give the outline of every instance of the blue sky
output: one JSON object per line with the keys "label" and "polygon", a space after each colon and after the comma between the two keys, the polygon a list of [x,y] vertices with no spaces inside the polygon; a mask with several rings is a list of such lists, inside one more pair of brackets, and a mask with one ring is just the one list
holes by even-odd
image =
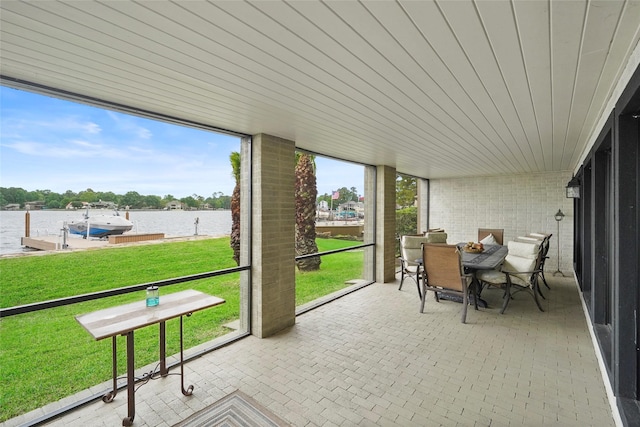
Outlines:
{"label": "blue sky", "polygon": [[[229,161],[229,153],[240,150],[240,140],[235,137],[160,122],[0,86],[0,187],[20,187],[28,191],[49,190],[60,193],[70,190],[77,192],[90,188],[96,191],[112,191],[119,195],[133,190],[143,195],[172,195],[179,198],[195,194],[207,197],[218,191],[230,196],[234,184]],[[318,193],[324,194],[341,187],[356,187],[363,194],[364,168],[359,165],[317,157]]]}

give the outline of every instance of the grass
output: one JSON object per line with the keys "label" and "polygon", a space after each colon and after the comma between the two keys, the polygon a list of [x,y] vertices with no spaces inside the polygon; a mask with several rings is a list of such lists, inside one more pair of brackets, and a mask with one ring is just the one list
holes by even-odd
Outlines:
{"label": "grass", "polygon": [[[34,409],[110,379],[111,375],[111,339],[96,341],[75,321],[75,316],[100,309],[143,299],[143,291],[5,318],[0,321],[0,422]],[[45,255],[0,259],[0,304],[3,308],[221,269],[234,267],[228,238],[124,247]],[[240,296],[239,287],[240,273],[227,275],[161,288],[161,295],[187,289],[194,289],[223,298],[228,302],[211,310],[203,310],[185,319],[185,349],[206,342],[230,332],[222,325],[239,318]],[[361,250],[324,256],[318,272],[296,273],[296,304],[300,305],[344,287],[345,280],[362,277],[363,257]],[[148,327],[135,332],[136,366],[143,366],[158,360],[158,327]],[[167,354],[179,352],[179,320],[167,321]],[[324,251],[357,245],[358,242],[329,239],[318,239],[319,250]],[[119,374],[125,371],[125,337],[117,337]]]}
{"label": "grass", "polygon": [[[312,272],[296,272],[296,305],[299,306],[345,287],[345,281],[353,279],[359,279],[363,277],[364,250],[355,250],[353,251],[330,255],[322,257],[321,262],[320,270]],[[339,240],[318,240],[318,245],[320,251],[342,248],[359,244],[359,242],[347,242]]]}

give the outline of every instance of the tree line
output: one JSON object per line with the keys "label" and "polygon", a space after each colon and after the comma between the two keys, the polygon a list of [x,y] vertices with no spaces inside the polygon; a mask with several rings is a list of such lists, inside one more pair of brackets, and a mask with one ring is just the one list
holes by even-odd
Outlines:
{"label": "tree line", "polygon": [[[70,204],[77,208],[81,208],[83,203],[112,202],[121,208],[127,206],[131,209],[164,209],[168,203],[178,200],[187,207],[199,209],[205,206],[214,209],[231,209],[231,197],[221,192],[215,192],[207,198],[196,194],[178,199],[169,193],[162,197],[155,195],[142,195],[134,191],[130,191],[123,195],[110,192],[95,191],[90,188],[76,193],[69,189],[64,193],[57,193],[50,190],[41,190],[29,191],[22,188],[10,187],[0,187],[0,207],[12,204],[17,204],[24,209],[25,203],[39,201],[44,202],[45,209],[63,209]],[[343,187],[336,190],[339,194],[339,198],[333,200],[334,208],[343,203],[350,201],[359,201],[361,197],[355,187],[348,188]],[[332,194],[326,193],[317,197],[317,203],[324,201],[331,206]]]}
{"label": "tree line", "polygon": [[[12,187],[0,187],[0,208],[10,204],[18,204],[22,209],[27,202],[42,201],[46,209],[62,209],[71,203],[75,207],[83,207],[83,202],[92,203],[101,201],[106,202],[112,202],[122,208],[128,206],[132,209],[164,209],[170,202],[178,200],[189,208],[200,208],[206,205],[213,209],[231,209],[231,196],[218,191],[206,198],[196,194],[178,199],[169,193],[162,197],[155,195],[142,195],[134,191],[130,191],[123,195],[119,195],[112,192],[103,192],[95,191],[89,188],[78,193],[68,190],[64,193],[57,193],[50,190],[41,190],[29,191],[22,188]],[[399,207],[413,206],[416,192],[416,182],[415,178],[398,175],[396,183],[396,191],[397,203]],[[335,190],[339,193],[339,198],[333,200],[334,209],[340,204],[352,201],[360,201],[362,196],[358,194],[356,187],[343,187]],[[325,200],[330,207],[332,200],[332,194],[325,194],[317,196],[317,204]]]}
{"label": "tree line", "polygon": [[195,194],[179,199],[170,194],[161,197],[156,195],[142,195],[134,191],[130,191],[125,194],[116,194],[112,192],[105,192],[95,191],[90,188],[76,193],[69,189],[64,193],[57,193],[50,190],[42,190],[28,191],[22,188],[12,187],[0,187],[0,207],[12,204],[19,204],[21,209],[29,202],[43,202],[46,209],[63,209],[70,204],[74,207],[82,207],[83,203],[112,202],[120,208],[128,207],[132,209],[164,209],[168,203],[178,200],[187,207],[199,209],[206,206],[212,209],[230,209],[231,197],[220,192],[214,192],[211,196],[206,197]]}

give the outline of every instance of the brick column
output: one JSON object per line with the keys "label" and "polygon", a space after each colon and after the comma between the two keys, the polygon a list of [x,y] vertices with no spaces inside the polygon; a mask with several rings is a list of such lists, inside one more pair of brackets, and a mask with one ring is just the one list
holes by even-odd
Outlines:
{"label": "brick column", "polygon": [[295,202],[294,198],[295,178],[295,142],[263,134],[253,136],[252,175],[253,182],[252,191],[252,314],[252,334],[263,339],[295,324]]}
{"label": "brick column", "polygon": [[376,282],[391,282],[395,280],[395,231],[396,218],[395,214],[396,202],[396,169],[388,166],[378,166],[376,176],[377,183],[376,198]]}
{"label": "brick column", "polygon": [[[376,228],[376,220],[375,216],[377,203],[376,202],[376,174],[377,168],[374,166],[365,166],[364,181],[365,207],[364,230],[364,242],[369,243],[375,242]],[[375,266],[376,264],[376,247],[367,247],[364,252],[364,266],[363,279],[370,281],[376,281],[376,276]]]}
{"label": "brick column", "polygon": [[429,181],[424,179],[416,178],[417,186],[417,234],[427,230],[429,227]]}

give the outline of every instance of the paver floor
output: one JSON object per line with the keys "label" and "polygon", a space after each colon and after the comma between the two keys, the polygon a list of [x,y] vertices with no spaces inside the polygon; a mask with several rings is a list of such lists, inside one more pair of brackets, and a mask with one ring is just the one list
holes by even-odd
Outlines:
{"label": "paver floor", "polygon": [[[437,303],[430,294],[424,314],[419,314],[419,301],[415,284],[410,281],[398,292],[398,283],[374,284],[297,317],[295,326],[273,337],[265,339],[249,337],[186,364],[186,382],[195,386],[193,396],[185,397],[180,392],[180,376],[169,376],[141,387],[136,394],[137,405],[134,426],[171,426],[235,390],[244,392],[293,426],[615,426],[574,280],[569,278],[549,278],[552,290],[545,289],[544,312],[539,312],[531,296],[517,293],[503,316],[498,313],[501,300],[501,291],[487,291],[482,295],[489,301],[489,309],[469,310],[466,325],[459,321],[461,304],[449,301]],[[110,405],[100,401],[86,405],[47,424],[51,426],[118,426],[127,412],[126,393],[122,391]],[[6,427],[17,424],[19,418],[3,423]]]}

